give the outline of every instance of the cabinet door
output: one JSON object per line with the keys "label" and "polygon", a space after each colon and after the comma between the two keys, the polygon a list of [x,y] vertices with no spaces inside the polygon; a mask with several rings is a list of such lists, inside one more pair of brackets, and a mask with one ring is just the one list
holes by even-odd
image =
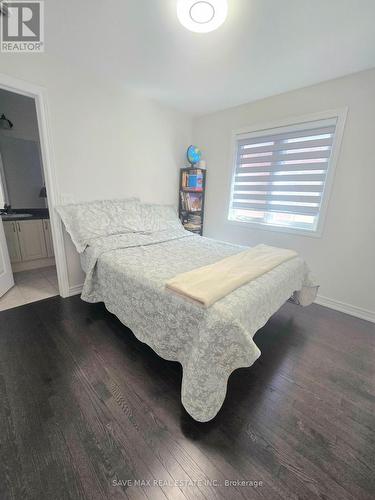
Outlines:
{"label": "cabinet door", "polygon": [[3,223],[8,249],[10,260],[12,262],[20,262],[22,259],[21,255],[17,229],[16,222],[4,221]]}
{"label": "cabinet door", "polygon": [[44,219],[46,220],[43,220],[44,233],[45,237],[47,254],[48,257],[52,257],[54,256],[53,239],[52,241],[51,229],[50,220],[48,219]]}
{"label": "cabinet door", "polygon": [[26,261],[44,258],[47,258],[47,252],[44,234],[43,224],[43,220],[33,220],[29,221],[20,221],[16,222],[18,231],[22,260]]}

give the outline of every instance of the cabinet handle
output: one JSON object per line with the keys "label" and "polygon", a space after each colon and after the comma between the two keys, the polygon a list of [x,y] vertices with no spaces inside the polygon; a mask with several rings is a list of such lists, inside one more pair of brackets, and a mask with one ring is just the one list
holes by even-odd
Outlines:
{"label": "cabinet handle", "polygon": [[18,230],[20,232],[21,232],[21,228],[19,222],[17,222]]}
{"label": "cabinet handle", "polygon": [[15,223],[12,223],[13,232],[17,232],[16,231]]}

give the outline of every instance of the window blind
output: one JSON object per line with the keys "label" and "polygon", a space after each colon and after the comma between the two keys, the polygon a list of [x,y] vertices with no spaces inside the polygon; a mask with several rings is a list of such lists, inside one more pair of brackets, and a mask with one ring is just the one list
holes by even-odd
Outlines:
{"label": "window blind", "polygon": [[337,118],[336,118],[260,131],[251,134],[236,136],[236,162],[231,197],[230,218],[237,220],[256,220],[260,222],[315,229],[322,200],[332,150]]}

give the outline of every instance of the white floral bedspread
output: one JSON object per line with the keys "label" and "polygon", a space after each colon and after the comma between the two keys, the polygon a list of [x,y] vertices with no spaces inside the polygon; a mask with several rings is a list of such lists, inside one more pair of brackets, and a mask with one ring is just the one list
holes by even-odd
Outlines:
{"label": "white floral bedspread", "polygon": [[295,299],[306,305],[314,300],[317,289],[310,280],[308,268],[302,259],[297,257],[288,261],[248,284],[239,288],[207,309],[177,295],[165,288],[166,281],[176,275],[214,262],[246,249],[243,247],[196,236],[182,229],[174,229],[150,234],[130,234],[109,236],[97,239],[84,253],[85,270],[87,274],[81,299],[90,302],[104,302],[108,310],[117,316],[123,324],[130,328],[138,339],[151,347],[157,354],[168,360],[179,361],[183,367],[182,402],[186,410],[194,419],[204,422],[214,418],[225,400],[228,376],[238,367],[250,367],[261,354],[252,337],[296,290]]}

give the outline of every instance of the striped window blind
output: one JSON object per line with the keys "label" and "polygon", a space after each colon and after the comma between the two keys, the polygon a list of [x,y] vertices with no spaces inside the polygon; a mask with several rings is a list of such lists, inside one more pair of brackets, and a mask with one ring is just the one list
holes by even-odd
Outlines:
{"label": "striped window blind", "polygon": [[277,226],[283,226],[316,231],[332,151],[337,119],[333,118],[271,129],[236,136],[236,158],[230,205],[229,219],[247,222],[256,222]]}

